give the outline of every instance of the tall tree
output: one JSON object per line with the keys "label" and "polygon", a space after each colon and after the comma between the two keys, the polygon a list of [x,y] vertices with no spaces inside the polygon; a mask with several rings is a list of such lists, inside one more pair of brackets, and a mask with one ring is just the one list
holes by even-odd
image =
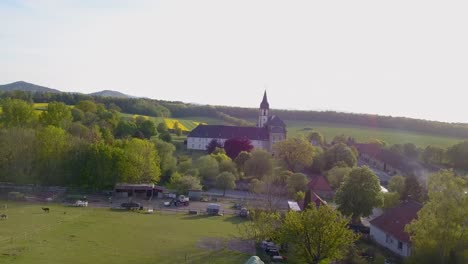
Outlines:
{"label": "tall tree", "polygon": [[332,188],[336,189],[340,187],[340,186],[343,182],[346,176],[348,176],[352,169],[348,167],[341,167],[335,166],[326,173],[326,177]]}
{"label": "tall tree", "polygon": [[283,161],[287,169],[291,171],[296,172],[302,168],[309,167],[312,165],[314,158],[318,152],[316,148],[303,138],[290,138],[279,142],[274,145],[274,151],[279,159]]}
{"label": "tall tree", "polygon": [[455,176],[453,172],[445,170],[430,176],[428,182],[428,201],[423,207],[418,214],[418,218],[405,228],[411,234],[412,250],[412,255],[410,260],[414,263],[468,263],[468,197],[467,193],[468,187],[468,182],[466,178]]}
{"label": "tall tree", "polygon": [[42,112],[40,118],[41,122],[45,125],[50,125],[63,128],[67,128],[70,124],[71,123],[73,118],[71,113],[70,108],[63,103],[57,102],[52,102],[50,103],[49,103],[46,110]]}
{"label": "tall tree", "polygon": [[286,179],[289,193],[292,195],[300,191],[304,192],[307,188],[307,178],[305,174],[301,173],[295,173]]}
{"label": "tall tree", "polygon": [[383,202],[382,198],[380,185],[378,177],[367,167],[357,167],[352,169],[348,177],[346,177],[343,183],[337,192],[335,199],[338,205],[338,210],[347,216],[352,216],[353,222],[360,223],[360,218],[363,216],[369,216],[372,212],[372,208],[381,206]]}
{"label": "tall tree", "polygon": [[273,161],[271,155],[267,152],[263,150],[255,150],[251,153],[251,157],[249,158],[245,164],[245,174],[248,176],[257,177],[255,178],[261,179],[266,176],[271,174],[273,171]]}
{"label": "tall tree", "polygon": [[28,127],[33,123],[35,118],[32,105],[22,100],[16,99],[12,99],[6,98],[2,103],[2,111],[0,117],[1,121],[5,127]]}
{"label": "tall tree", "polygon": [[172,173],[176,171],[176,163],[177,163],[176,159],[173,155],[176,149],[174,145],[170,143],[168,143],[159,139],[153,139],[152,141],[154,144],[158,154],[160,158],[161,182],[163,182],[164,183],[168,181]]}
{"label": "tall tree", "polygon": [[313,145],[318,146],[323,146],[325,144],[325,140],[323,136],[320,132],[316,131],[311,131],[307,136],[307,138]]}
{"label": "tall tree", "polygon": [[161,174],[160,167],[160,158],[153,143],[151,142],[139,139],[133,138],[134,139],[123,141],[123,148],[125,152],[125,159],[119,163],[121,173],[120,180],[124,182],[133,183],[153,183],[158,182]]}
{"label": "tall tree", "polygon": [[196,161],[195,166],[198,170],[203,180],[203,184],[206,185],[206,183],[210,184],[214,183],[215,179],[219,172],[219,164],[217,160],[209,155],[206,155],[201,157]]}
{"label": "tall tree", "polygon": [[424,200],[425,196],[424,190],[416,176],[412,175],[405,177],[405,180],[404,189],[402,195],[402,199],[411,199],[413,200],[422,202]]}
{"label": "tall tree", "polygon": [[468,169],[468,159],[465,157],[468,157],[468,141],[464,141],[464,142],[459,143],[452,146],[447,150],[447,157],[452,166],[458,169],[464,169],[464,170]]}
{"label": "tall tree", "polygon": [[216,186],[221,189],[223,190],[223,196],[225,196],[226,190],[228,190],[232,189],[236,186],[235,183],[236,178],[232,173],[228,172],[223,172],[219,174],[216,179]]}
{"label": "tall tree", "polygon": [[155,135],[156,135],[156,128],[155,123],[151,120],[145,120],[139,124],[138,125],[138,130],[143,134],[146,139],[148,139]]}
{"label": "tall tree", "polygon": [[179,173],[175,172],[171,177],[170,186],[176,190],[180,194],[187,194],[189,190],[201,190],[202,186],[199,178],[194,176],[188,175],[180,175]]}
{"label": "tall tree", "polygon": [[232,138],[227,140],[226,140],[224,144],[224,148],[226,152],[227,155],[233,160],[238,156],[240,152],[244,151],[249,152],[253,149],[253,146],[249,138]]}
{"label": "tall tree", "polygon": [[0,181],[7,182],[11,182],[20,184],[35,183],[39,183],[37,179],[34,166],[37,155],[35,154],[36,136],[34,130],[26,128],[17,128],[9,128],[0,130]]}
{"label": "tall tree", "polygon": [[352,167],[356,166],[357,162],[357,156],[353,153],[352,149],[343,143],[339,143],[334,145],[330,148],[326,150],[325,155],[326,162],[328,168],[331,168],[339,164],[345,164],[347,165],[345,166]]}
{"label": "tall tree", "polygon": [[424,150],[422,154],[422,158],[424,162],[431,164],[439,164],[443,163],[445,156],[445,151],[443,148],[436,146],[432,146],[428,145]]}
{"label": "tall tree", "polygon": [[406,157],[414,159],[418,158],[419,154],[419,150],[417,148],[415,144],[411,143],[407,143],[403,145],[403,153]]}
{"label": "tall tree", "polygon": [[240,173],[244,173],[245,171],[244,172],[245,167],[245,163],[251,158],[251,154],[249,152],[243,151],[235,158],[235,160],[234,161],[236,165],[239,172]]}
{"label": "tall tree", "polygon": [[400,197],[403,197],[404,195],[406,178],[402,176],[398,175],[394,175],[390,180],[388,186],[389,191],[398,193]]}

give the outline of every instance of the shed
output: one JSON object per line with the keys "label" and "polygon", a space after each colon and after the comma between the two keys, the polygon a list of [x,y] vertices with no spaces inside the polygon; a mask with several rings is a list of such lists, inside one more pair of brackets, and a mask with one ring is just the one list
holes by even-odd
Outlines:
{"label": "shed", "polygon": [[220,204],[212,203],[207,206],[207,214],[213,215],[217,215],[219,214],[221,209],[221,205]]}

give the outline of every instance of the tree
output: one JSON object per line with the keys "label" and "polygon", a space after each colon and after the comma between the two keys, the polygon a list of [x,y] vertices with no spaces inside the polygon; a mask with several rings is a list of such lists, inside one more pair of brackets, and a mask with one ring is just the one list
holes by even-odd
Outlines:
{"label": "tree", "polygon": [[251,153],[244,151],[242,151],[235,159],[234,161],[237,166],[237,168],[240,173],[244,173],[245,165],[245,164],[251,157]]}
{"label": "tree", "polygon": [[219,171],[222,172],[229,172],[233,174],[234,175],[238,174],[237,173],[236,165],[232,160],[228,159],[229,160],[224,160],[219,163]]}
{"label": "tree", "polygon": [[96,113],[98,109],[98,106],[93,101],[87,100],[82,100],[76,104],[75,108],[82,110],[84,113],[88,112],[92,113]]}
{"label": "tree", "polygon": [[305,193],[303,191],[299,191],[294,194],[294,199],[296,202],[300,202],[304,201],[305,197]]}
{"label": "tree", "polygon": [[411,143],[407,143],[403,145],[403,153],[406,157],[414,159],[418,158],[419,154],[419,150],[417,148],[415,144]]}
{"label": "tree", "polygon": [[73,118],[70,110],[68,106],[67,107],[64,103],[56,102],[52,102],[48,104],[47,109],[41,113],[40,120],[45,126],[50,125],[58,127],[64,128],[68,127],[70,123],[71,123]]}
{"label": "tree", "polygon": [[325,144],[325,140],[323,136],[320,132],[316,131],[311,131],[307,136],[308,141],[312,143],[315,146],[322,146]]}
{"label": "tree", "polygon": [[468,263],[468,198],[467,192],[468,186],[468,182],[466,178],[455,176],[452,171],[445,170],[429,176],[428,183],[428,194],[429,198],[427,202],[418,213],[418,218],[406,226],[406,231],[411,235],[412,249],[412,255],[410,259],[413,263]]}
{"label": "tree", "polygon": [[215,139],[212,139],[207,146],[206,149],[207,154],[213,154],[211,153],[215,151],[215,149],[219,148],[223,148],[223,144],[219,142]]}
{"label": "tree", "polygon": [[346,177],[348,176],[352,169],[348,167],[341,167],[335,166],[325,174],[328,181],[333,189],[338,189]]}
{"label": "tree", "polygon": [[447,150],[447,157],[449,161],[452,166],[458,169],[464,169],[464,170],[468,169],[468,159],[465,157],[468,157],[468,141],[464,141],[464,142],[459,143],[452,146]]}
{"label": "tree", "polygon": [[226,154],[224,150],[225,149],[217,148],[210,156],[216,159],[218,163],[221,163],[223,161],[229,161],[231,160]]}
{"label": "tree", "polygon": [[344,258],[348,249],[357,239],[357,235],[347,228],[348,219],[344,218],[340,213],[327,206],[321,206],[317,208],[313,206],[302,212],[291,211],[287,213],[283,222],[279,230],[279,241],[290,244],[291,257],[301,263],[320,263],[325,260],[329,261]]}
{"label": "tree", "polygon": [[445,156],[445,151],[443,148],[435,146],[430,146],[429,144],[424,150],[422,156],[422,158],[425,163],[432,164],[439,164],[443,163]]}
{"label": "tree", "polygon": [[144,137],[148,139],[155,135],[156,135],[156,127],[154,122],[150,120],[145,120],[138,124],[138,129],[144,136]]}
{"label": "tree", "polygon": [[35,167],[34,167],[37,156],[35,152],[36,135],[33,129],[15,127],[0,130],[0,181],[5,182],[11,182],[19,184],[37,183]]}
{"label": "tree", "polygon": [[399,194],[400,198],[403,197],[404,192],[405,188],[405,181],[406,181],[405,177],[398,175],[394,175],[390,180],[388,186],[388,188],[390,192],[394,192]]}
{"label": "tree", "polygon": [[423,201],[425,196],[424,191],[418,179],[414,175],[410,175],[405,178],[404,190],[403,191],[402,195],[402,199],[407,200],[405,199],[410,199],[421,202]]}
{"label": "tree", "polygon": [[311,145],[308,141],[303,138],[290,138],[285,140],[278,142],[273,147],[277,157],[284,162],[288,170],[295,172],[299,169],[311,166],[316,155],[318,151],[315,147]]}
{"label": "tree", "polygon": [[224,148],[226,152],[227,155],[233,160],[238,156],[240,152],[244,151],[249,152],[253,149],[253,146],[250,140],[250,139],[243,137],[245,138],[233,138],[226,140],[224,144]]}
{"label": "tree", "polygon": [[206,155],[201,157],[196,161],[195,166],[198,170],[203,180],[204,184],[204,185],[214,183],[216,177],[219,173],[219,165],[217,160],[209,155]]}
{"label": "tree", "polygon": [[162,132],[164,133],[160,133],[159,136],[160,139],[166,142],[170,142],[169,143],[172,141],[172,137],[169,132]]}
{"label": "tree", "polygon": [[61,185],[65,184],[63,176],[64,168],[64,157],[70,148],[69,140],[69,136],[66,131],[60,128],[52,126],[48,126],[45,128],[37,131],[36,134],[37,143],[35,148],[36,152],[36,160],[40,177],[41,183],[52,185]]}
{"label": "tree", "polygon": [[329,168],[331,168],[337,165],[338,163],[345,164],[349,167],[353,167],[356,166],[357,162],[357,158],[355,154],[353,153],[352,149],[343,143],[339,143],[334,145],[325,152],[325,157],[328,169]]}
{"label": "tree", "polygon": [[121,172],[120,181],[130,183],[153,183],[158,182],[161,174],[160,167],[160,158],[153,143],[149,141],[133,138],[134,139],[123,141],[123,149],[125,153],[125,159],[119,163]]}
{"label": "tree", "polygon": [[[153,139],[152,141],[154,144],[158,154],[159,154],[160,160],[161,180],[163,182],[167,182],[171,175],[176,169],[176,160],[172,153],[174,153],[176,149],[174,145],[170,143],[168,143],[159,139]],[[192,176],[196,176],[198,175],[194,175]]]}
{"label": "tree", "polygon": [[343,183],[338,190],[335,199],[338,205],[338,210],[347,216],[352,216],[353,222],[360,223],[360,218],[363,216],[368,216],[371,214],[374,207],[378,207],[382,205],[381,189],[378,177],[367,167],[357,167],[352,169],[348,177],[346,177]]}
{"label": "tree", "polygon": [[73,108],[72,107],[71,112],[73,119],[74,122],[81,121],[83,121],[85,117],[85,116],[84,112],[80,109],[76,108]]}
{"label": "tree", "polygon": [[348,220],[338,212],[327,206],[322,206],[318,208],[310,207],[303,212],[288,211],[283,219],[278,213],[253,212],[252,217],[252,221],[247,222],[242,226],[244,231],[241,235],[248,239],[253,239],[257,241],[261,241],[265,239],[270,239],[279,244],[288,244],[289,259],[296,263],[327,263],[333,260],[338,260],[345,257],[349,247],[357,240],[357,235],[347,228]]}
{"label": "tree", "polygon": [[198,177],[193,176],[189,175],[185,175],[183,176],[176,172],[171,176],[171,180],[170,185],[172,188],[176,189],[178,193],[183,194],[187,194],[189,190],[201,190],[202,186]]}
{"label": "tree", "polygon": [[287,186],[290,194],[293,195],[296,193],[300,191],[306,191],[307,187],[307,176],[301,173],[294,173],[288,178],[287,179]]}
{"label": "tree", "polygon": [[395,153],[400,155],[404,155],[404,150],[403,145],[399,144],[395,144],[393,145],[388,149],[391,151]]}
{"label": "tree", "polygon": [[388,192],[382,194],[383,198],[383,202],[382,209],[386,210],[394,207],[398,205],[400,201],[400,194],[395,192]]}
{"label": "tree", "polygon": [[168,128],[165,122],[164,121],[160,123],[157,126],[157,132],[160,134],[166,133],[168,132]]}
{"label": "tree", "polygon": [[175,122],[174,125],[173,129],[175,134],[178,136],[181,136],[182,134],[182,130],[179,124],[179,122]]}
{"label": "tree", "polygon": [[256,199],[259,205],[266,210],[271,212],[275,212],[281,208],[282,204],[287,193],[287,186],[282,182],[281,177],[275,174],[268,174],[263,177],[261,181],[257,179],[252,180],[251,185],[251,190],[254,195],[258,196],[258,199]]}
{"label": "tree", "polygon": [[127,121],[121,120],[118,124],[115,130],[115,136],[119,138],[124,138],[133,136],[137,130],[137,128],[136,124],[132,121]]}
{"label": "tree", "polygon": [[223,172],[219,174],[216,179],[216,187],[222,189],[223,191],[223,196],[225,196],[226,190],[228,190],[232,189],[236,186],[235,183],[236,178],[232,173],[228,172]]}
{"label": "tree", "polygon": [[251,157],[250,159],[246,161],[244,171],[245,169],[245,174],[248,176],[257,177],[255,178],[261,179],[267,175],[271,174],[273,171],[273,162],[270,153],[267,152],[263,150],[257,149],[259,150],[255,150],[251,153]]}
{"label": "tree", "polygon": [[0,118],[1,121],[5,127],[27,127],[31,125],[34,121],[34,117],[33,106],[22,100],[16,99],[12,99],[6,98],[2,103],[2,110]]}

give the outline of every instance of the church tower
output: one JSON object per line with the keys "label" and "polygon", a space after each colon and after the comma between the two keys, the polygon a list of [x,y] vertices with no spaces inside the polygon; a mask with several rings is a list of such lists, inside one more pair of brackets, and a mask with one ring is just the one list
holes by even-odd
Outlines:
{"label": "church tower", "polygon": [[266,89],[264,93],[263,99],[260,105],[260,109],[258,123],[258,127],[265,127],[268,121],[269,104],[267,98]]}

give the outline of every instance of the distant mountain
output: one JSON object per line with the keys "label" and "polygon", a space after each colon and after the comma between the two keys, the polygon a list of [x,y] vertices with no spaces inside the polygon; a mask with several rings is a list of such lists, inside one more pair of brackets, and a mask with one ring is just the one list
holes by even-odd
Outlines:
{"label": "distant mountain", "polygon": [[0,91],[12,91],[17,90],[31,92],[45,92],[56,93],[60,93],[61,91],[54,89],[29,83],[22,81],[16,81],[18,82],[9,83],[11,84],[0,85]]}
{"label": "distant mountain", "polygon": [[97,92],[93,93],[91,93],[88,95],[95,96],[109,97],[124,98],[132,98],[134,97],[117,91],[109,90],[104,90],[102,91]]}
{"label": "distant mountain", "polygon": [[[8,84],[0,85],[0,92],[2,91],[6,92],[7,91],[16,91],[37,92],[61,93],[63,91],[42,86],[37,85],[30,83],[22,81],[19,81]],[[109,97],[124,98],[134,98],[134,96],[127,95],[123,93],[117,91],[107,90],[91,93],[88,95],[95,96]]]}

